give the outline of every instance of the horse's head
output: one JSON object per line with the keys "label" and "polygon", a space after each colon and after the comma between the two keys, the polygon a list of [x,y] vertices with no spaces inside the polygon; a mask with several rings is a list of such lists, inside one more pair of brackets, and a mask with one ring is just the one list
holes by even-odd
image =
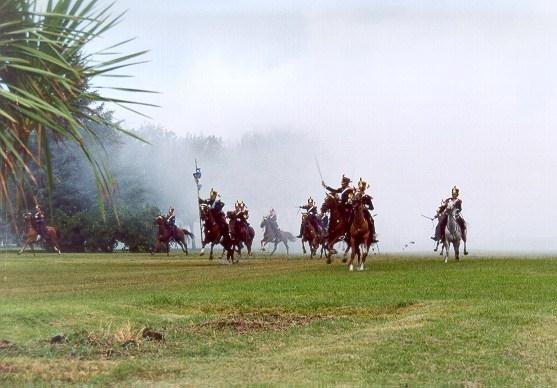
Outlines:
{"label": "horse's head", "polygon": [[202,204],[199,206],[200,210],[200,216],[203,221],[205,221],[208,217],[208,205],[204,204]]}
{"label": "horse's head", "polygon": [[264,216],[260,225],[261,228],[264,228],[268,221],[268,217]]}
{"label": "horse's head", "polygon": [[158,215],[154,220],[154,224],[161,225],[165,224],[164,223],[164,217],[162,215]]}
{"label": "horse's head", "polygon": [[324,202],[321,208],[322,212],[324,212],[333,209],[337,206],[339,202],[338,197],[336,194],[332,193],[327,193],[325,197]]}
{"label": "horse's head", "polygon": [[460,213],[460,209],[453,205],[455,204],[449,201],[446,208],[444,212],[447,216],[450,216],[456,218],[459,214]]}
{"label": "horse's head", "polygon": [[26,221],[31,221],[32,219],[32,213],[30,212],[25,212],[23,215],[23,219]]}

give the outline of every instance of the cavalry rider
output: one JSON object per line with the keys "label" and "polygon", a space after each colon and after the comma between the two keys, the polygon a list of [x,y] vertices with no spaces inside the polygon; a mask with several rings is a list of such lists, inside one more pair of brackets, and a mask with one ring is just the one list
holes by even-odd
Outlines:
{"label": "cavalry rider", "polygon": [[37,204],[35,208],[36,212],[32,216],[33,225],[37,233],[37,242],[41,239],[46,240],[47,236],[46,223],[46,216],[44,210],[41,205]]}
{"label": "cavalry rider", "polygon": [[247,228],[249,227],[249,224],[247,220],[249,217],[249,215],[247,207],[243,201],[239,202],[238,200],[235,205],[234,217],[241,222],[242,225]]}
{"label": "cavalry rider", "polygon": [[346,206],[349,198],[349,194],[352,189],[349,185],[351,182],[350,178],[346,177],[343,174],[341,182],[341,187],[340,187],[336,189],[326,185],[324,181],[322,179],[322,186],[327,190],[332,193],[340,194],[341,202]]}
{"label": "cavalry rider", "polygon": [[274,234],[278,233],[280,230],[279,226],[278,225],[276,212],[275,211],[273,207],[270,211],[268,216],[266,217],[268,221],[270,226],[273,233]]}
{"label": "cavalry rider", "polygon": [[447,223],[447,217],[444,211],[449,207],[458,209],[457,221],[461,229],[462,235],[462,240],[466,243],[466,224],[464,219],[459,215],[462,210],[462,200],[458,198],[459,194],[459,187],[453,186],[451,193],[451,198],[448,198],[443,201],[438,209],[434,218],[438,218],[439,220],[435,230],[435,236],[430,238],[436,241],[444,239],[444,233],[445,227]]}
{"label": "cavalry rider", "polygon": [[175,209],[172,207],[170,207],[166,216],[165,217],[165,221],[167,226],[171,231],[173,237],[176,237],[176,226],[175,224],[176,220],[175,213]]}
{"label": "cavalry rider", "polygon": [[209,198],[204,200],[205,199],[199,199],[199,204],[207,204],[209,209],[220,229],[222,235],[226,235],[228,231],[228,226],[226,221],[224,212],[222,211],[224,204],[218,197],[218,193],[212,189],[211,189]]}
{"label": "cavalry rider", "polygon": [[[320,220],[318,216],[318,211],[313,199],[313,198],[309,197],[306,205],[298,207],[307,211],[308,218],[306,222],[310,222],[317,232],[318,236],[322,235],[323,228],[322,228]],[[303,221],[300,228],[300,232],[297,238],[302,238],[304,226],[306,225]]]}
{"label": "cavalry rider", "polygon": [[374,208],[372,201],[373,198],[368,194],[364,193],[366,189],[369,188],[369,184],[363,181],[361,177],[358,183],[358,188],[357,192],[358,192],[362,202],[364,206],[364,216],[370,227],[370,230],[372,234],[372,242],[377,243],[374,221],[372,217],[371,212]]}

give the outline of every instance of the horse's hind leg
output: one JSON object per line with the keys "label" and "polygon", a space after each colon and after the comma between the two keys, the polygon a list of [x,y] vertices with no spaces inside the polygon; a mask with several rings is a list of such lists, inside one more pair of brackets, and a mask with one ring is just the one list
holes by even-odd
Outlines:
{"label": "horse's hind leg", "polygon": [[468,253],[466,245],[466,241],[464,240],[463,239],[464,249],[464,255],[468,255]]}
{"label": "horse's hind leg", "polygon": [[460,246],[459,242],[455,242],[457,243],[453,243],[453,246],[455,254],[455,260],[458,261],[459,261],[459,246]]}
{"label": "horse's hind leg", "polygon": [[[273,255],[277,248],[278,243],[277,243],[275,240],[273,249],[270,255]],[[288,251],[288,246],[287,248],[287,253]]]}
{"label": "horse's hind leg", "polygon": [[449,255],[449,253],[450,243],[444,242],[443,244],[442,252],[443,254],[443,248],[445,252],[444,258],[444,262],[447,263]]}

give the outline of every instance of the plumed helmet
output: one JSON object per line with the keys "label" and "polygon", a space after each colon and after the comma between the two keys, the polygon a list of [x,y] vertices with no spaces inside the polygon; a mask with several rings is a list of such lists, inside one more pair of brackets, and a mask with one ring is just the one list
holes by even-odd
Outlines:
{"label": "plumed helmet", "polygon": [[454,195],[458,196],[459,194],[459,188],[457,186],[453,186],[451,193],[453,195]]}
{"label": "plumed helmet", "polygon": [[352,180],[348,177],[346,177],[343,173],[341,182],[345,184],[349,184],[351,181]]}
{"label": "plumed helmet", "polygon": [[309,203],[307,204],[312,204],[313,206],[314,202],[314,201],[312,197],[309,197],[307,202]]}
{"label": "plumed helmet", "polygon": [[218,194],[213,188],[211,188],[210,193],[210,197],[212,198],[214,197],[215,199]]}
{"label": "plumed helmet", "polygon": [[270,210],[270,214],[272,215],[276,215],[274,214],[276,213],[274,208],[271,208]]}
{"label": "plumed helmet", "polygon": [[169,208],[169,213],[172,213],[176,210],[172,207]]}
{"label": "plumed helmet", "polygon": [[361,177],[360,178],[358,182],[358,189],[361,191],[365,191],[368,187],[369,189],[369,184],[367,182],[363,181]]}

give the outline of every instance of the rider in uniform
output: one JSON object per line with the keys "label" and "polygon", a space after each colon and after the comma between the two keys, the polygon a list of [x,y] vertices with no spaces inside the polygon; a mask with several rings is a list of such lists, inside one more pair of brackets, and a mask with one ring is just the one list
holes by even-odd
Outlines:
{"label": "rider in uniform", "polygon": [[374,208],[372,200],[373,199],[370,195],[365,193],[365,189],[369,188],[369,184],[363,181],[361,177],[358,183],[358,190],[357,190],[361,197],[362,203],[364,206],[364,216],[370,227],[370,231],[372,232],[372,242],[377,243],[375,227],[374,221],[372,217],[371,212]]}
{"label": "rider in uniform", "polygon": [[207,204],[212,215],[219,227],[223,235],[226,235],[228,231],[228,227],[225,216],[224,212],[222,211],[224,204],[218,197],[218,193],[212,189],[211,189],[209,198],[204,200],[205,199],[199,199],[199,204]]}
{"label": "rider in uniform", "polygon": [[466,222],[460,214],[462,210],[462,200],[458,198],[459,194],[459,187],[453,186],[451,193],[451,198],[445,199],[437,210],[434,218],[438,218],[438,223],[435,230],[435,236],[430,238],[436,241],[443,240],[445,227],[447,223],[447,217],[444,212],[448,207],[457,208],[458,210],[458,214],[456,220],[461,228],[462,236],[462,240],[466,243]]}
{"label": "rider in uniform", "polygon": [[35,208],[35,212],[32,217],[33,221],[33,225],[38,234],[37,237],[38,242],[41,238],[45,241],[47,237],[46,224],[46,216],[44,211],[41,205],[37,204]]}
{"label": "rider in uniform", "polygon": [[[306,222],[310,222],[317,232],[318,236],[321,236],[323,229],[320,221],[318,215],[318,211],[313,199],[313,198],[309,197],[307,203],[308,204],[298,207],[306,210],[308,217]],[[297,238],[302,238],[303,230],[305,226],[305,222],[301,222],[300,232]]]}
{"label": "rider in uniform", "polygon": [[175,209],[172,207],[170,207],[166,216],[165,215],[165,220],[166,224],[169,228],[171,231],[173,237],[175,238],[176,236],[176,226],[175,224],[176,220],[175,213]]}

